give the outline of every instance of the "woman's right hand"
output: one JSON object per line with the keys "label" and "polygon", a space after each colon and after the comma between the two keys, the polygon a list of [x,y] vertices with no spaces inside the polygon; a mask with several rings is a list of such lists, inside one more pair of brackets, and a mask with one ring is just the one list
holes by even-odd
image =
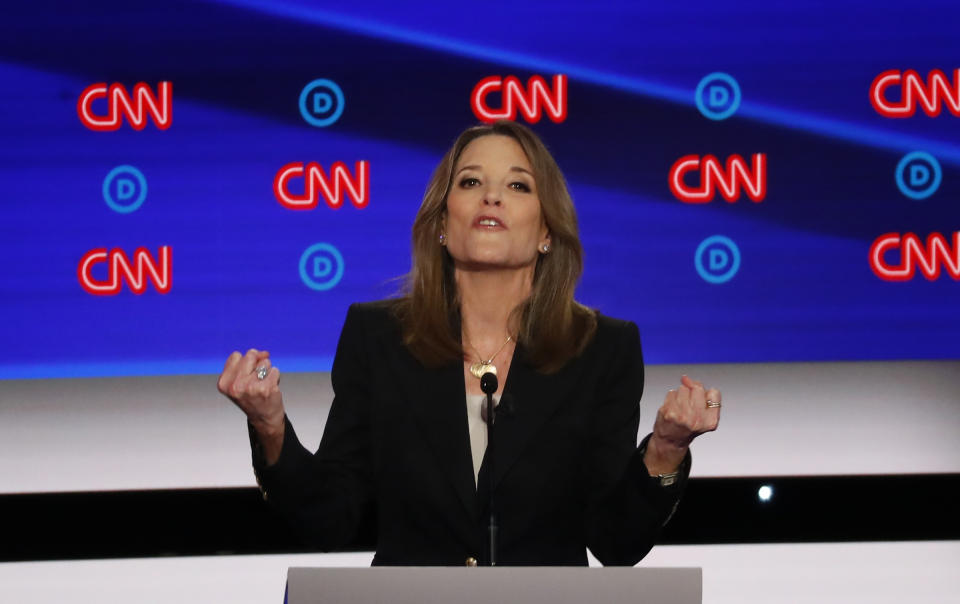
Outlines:
{"label": "woman's right hand", "polygon": [[[229,356],[217,384],[218,390],[238,406],[245,414],[260,437],[261,441],[282,440],[285,414],[282,395],[279,389],[280,372],[276,367],[272,367],[269,357],[269,352],[250,349],[244,356],[236,350]],[[269,373],[262,380],[257,377],[257,368],[266,367]],[[267,442],[262,442],[266,447],[270,448]]]}

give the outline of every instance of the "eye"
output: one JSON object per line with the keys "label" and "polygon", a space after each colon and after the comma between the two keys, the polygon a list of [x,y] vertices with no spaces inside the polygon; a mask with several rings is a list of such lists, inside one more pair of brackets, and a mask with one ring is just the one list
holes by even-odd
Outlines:
{"label": "eye", "polygon": [[515,181],[509,185],[516,190],[522,192],[530,192],[531,190],[529,186],[524,183],[520,181]]}
{"label": "eye", "polygon": [[467,187],[474,186],[479,183],[479,179],[472,177],[468,177],[460,180],[460,187]]}

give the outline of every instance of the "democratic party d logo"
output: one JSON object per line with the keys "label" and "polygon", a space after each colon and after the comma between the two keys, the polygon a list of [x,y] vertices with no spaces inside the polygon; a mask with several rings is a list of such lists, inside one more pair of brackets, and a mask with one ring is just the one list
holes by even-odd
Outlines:
{"label": "democratic party d logo", "polygon": [[713,284],[725,283],[734,277],[739,270],[741,261],[740,250],[734,241],[728,237],[721,235],[714,235],[703,240],[695,252],[695,267],[699,275],[707,282]]}
{"label": "democratic party d logo", "polygon": [[702,115],[713,120],[723,120],[734,114],[740,106],[741,100],[741,93],[740,88],[736,80],[728,74],[720,72],[714,72],[702,78],[695,91],[695,103]]}
{"label": "democratic party d logo", "polygon": [[905,155],[899,162],[896,169],[895,178],[899,190],[906,196],[915,200],[925,199],[934,194],[941,184],[942,172],[939,162],[931,154],[921,151],[915,151]]}
{"label": "democratic party d logo", "polygon": [[299,273],[302,281],[309,288],[315,291],[326,291],[336,286],[342,278],[344,271],[344,258],[336,247],[328,243],[321,242],[311,245],[302,253],[299,263]]}
{"label": "democratic party d logo", "polygon": [[122,214],[126,214],[136,211],[145,201],[147,194],[147,183],[143,173],[134,166],[122,165],[111,170],[104,180],[102,187],[102,194],[108,206],[113,210]]}
{"label": "democratic party d logo", "polygon": [[301,115],[306,122],[316,127],[326,127],[337,121],[343,113],[345,102],[344,95],[340,87],[330,79],[316,79],[307,84],[302,90],[299,99],[299,107]]}

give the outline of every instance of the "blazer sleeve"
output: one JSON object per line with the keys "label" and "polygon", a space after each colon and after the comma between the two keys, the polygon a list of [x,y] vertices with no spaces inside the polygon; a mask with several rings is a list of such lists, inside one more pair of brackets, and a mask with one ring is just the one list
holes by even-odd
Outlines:
{"label": "blazer sleeve", "polygon": [[636,443],[640,414],[639,402],[643,391],[644,369],[638,329],[634,323],[628,322],[620,329],[608,371],[599,384],[598,401],[592,426],[590,454],[586,458],[589,494],[586,518],[586,534],[590,551],[603,565],[634,565],[649,552],[675,509],[686,483],[691,463],[689,451],[681,465],[679,480],[671,486],[661,487],[658,477],[651,477],[643,461],[648,435],[639,448]]}
{"label": "blazer sleeve", "polygon": [[367,359],[364,349],[363,314],[356,304],[349,309],[340,337],[331,373],[334,397],[317,453],[310,454],[300,442],[289,419],[285,417],[285,432],[280,457],[273,465],[267,466],[254,431],[250,428],[254,472],[265,498],[281,512],[306,542],[323,550],[338,549],[352,542],[373,504],[369,411],[370,403],[369,391],[365,382]]}

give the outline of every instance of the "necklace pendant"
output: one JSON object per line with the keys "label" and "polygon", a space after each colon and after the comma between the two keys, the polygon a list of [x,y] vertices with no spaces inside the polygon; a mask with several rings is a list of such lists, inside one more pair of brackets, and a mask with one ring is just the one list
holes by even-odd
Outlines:
{"label": "necklace pendant", "polygon": [[491,363],[493,362],[475,362],[470,367],[470,373],[480,380],[484,374],[489,373],[497,374],[496,366]]}

